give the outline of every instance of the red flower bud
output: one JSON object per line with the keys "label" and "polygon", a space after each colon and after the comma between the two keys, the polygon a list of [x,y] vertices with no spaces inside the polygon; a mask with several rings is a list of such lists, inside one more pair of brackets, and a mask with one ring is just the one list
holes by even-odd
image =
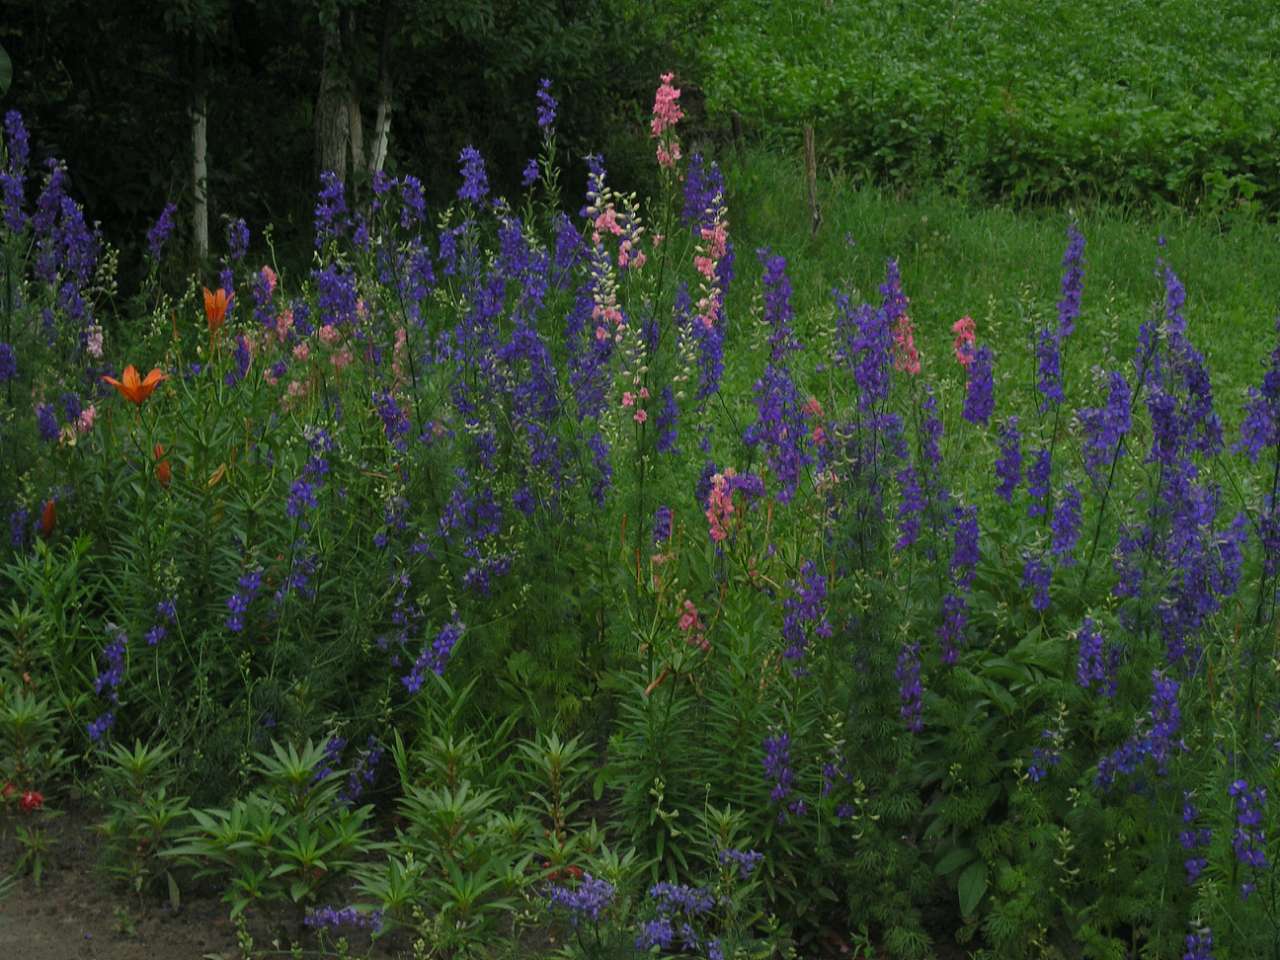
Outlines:
{"label": "red flower bud", "polygon": [[38,529],[41,537],[45,539],[49,539],[54,531],[56,524],[56,501],[51,498],[44,505],[42,511]]}

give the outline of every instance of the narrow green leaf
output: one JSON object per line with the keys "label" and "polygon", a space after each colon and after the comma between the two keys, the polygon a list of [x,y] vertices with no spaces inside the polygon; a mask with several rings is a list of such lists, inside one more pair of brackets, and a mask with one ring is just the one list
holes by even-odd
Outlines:
{"label": "narrow green leaf", "polygon": [[960,908],[963,916],[970,917],[985,893],[988,884],[987,867],[984,862],[978,861],[969,865],[960,875],[957,886]]}

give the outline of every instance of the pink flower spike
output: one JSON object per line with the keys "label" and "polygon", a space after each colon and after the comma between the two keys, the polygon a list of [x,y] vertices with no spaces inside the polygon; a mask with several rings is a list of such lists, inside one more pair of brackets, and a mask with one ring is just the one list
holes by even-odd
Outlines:
{"label": "pink flower spike", "polygon": [[267,295],[269,299],[273,294],[277,284],[277,276],[273,269],[268,265],[264,265],[261,270],[261,274],[267,285]]}
{"label": "pink flower spike", "polygon": [[953,351],[958,363],[967,368],[974,356],[975,337],[975,325],[973,320],[970,316],[964,315],[952,325],[951,329],[955,336],[953,344]]}
{"label": "pink flower spike", "polygon": [[656,93],[651,124],[652,136],[657,137],[683,119],[684,114],[678,102],[681,91],[672,85],[674,73],[666,73],[661,76],[661,84]]}
{"label": "pink flower spike", "polygon": [[634,402],[634,395],[628,391],[623,393],[621,403],[624,408],[628,408],[632,406]]}

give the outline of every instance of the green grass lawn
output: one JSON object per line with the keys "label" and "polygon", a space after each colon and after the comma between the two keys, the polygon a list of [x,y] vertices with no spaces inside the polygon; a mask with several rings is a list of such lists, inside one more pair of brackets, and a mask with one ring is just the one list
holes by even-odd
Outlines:
{"label": "green grass lawn", "polygon": [[1164,256],[1187,288],[1186,314],[1191,338],[1205,354],[1225,422],[1235,424],[1243,388],[1259,380],[1262,362],[1272,347],[1274,322],[1280,307],[1280,228],[1249,218],[1196,217],[1170,209],[1157,216],[1103,205],[1080,210],[1014,210],[1007,207],[969,204],[929,187],[904,197],[833,174],[820,177],[819,192],[824,224],[812,235],[800,159],[755,149],[726,162],[731,226],[744,279],[758,275],[753,250],[766,243],[787,258],[799,317],[830,317],[833,285],[877,302],[886,258],[897,257],[926,362],[944,376],[951,365],[951,324],[966,312],[977,320],[979,339],[993,343],[1006,374],[1014,364],[1023,375],[1031,320],[1056,316],[1066,227],[1074,218],[1087,239],[1083,316],[1066,350],[1067,369],[1130,364],[1138,326],[1158,309],[1165,287],[1155,273],[1157,256]]}

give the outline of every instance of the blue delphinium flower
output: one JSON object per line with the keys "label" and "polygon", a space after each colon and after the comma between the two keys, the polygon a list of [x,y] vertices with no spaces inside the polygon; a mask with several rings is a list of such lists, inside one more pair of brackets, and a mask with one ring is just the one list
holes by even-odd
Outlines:
{"label": "blue delphinium flower", "polygon": [[1029,779],[1036,783],[1043,781],[1049,775],[1049,769],[1060,764],[1061,760],[1060,742],[1062,738],[1052,730],[1046,729],[1041,732],[1041,744],[1032,749],[1032,759],[1027,771]]}
{"label": "blue delphinium flower", "polygon": [[456,617],[444,625],[430,645],[425,647],[415,662],[410,673],[400,679],[410,694],[416,694],[422,687],[428,669],[438,676],[442,676],[456,645],[466,627]]}
{"label": "blue delphinium flower", "polygon": [[957,662],[960,650],[964,645],[964,636],[968,613],[968,607],[965,598],[955,593],[948,593],[943,599],[943,619],[937,631],[941,649],[941,659],[945,664],[953,665]]}
{"label": "blue delphinium flower", "polygon": [[802,582],[792,581],[793,594],[786,599],[783,604],[784,614],[782,629],[782,636],[787,645],[782,654],[785,659],[798,661],[803,658],[811,635],[821,637],[831,637],[832,628],[826,614],[827,579],[819,572],[815,562],[805,561],[801,571]]}
{"label": "blue delphinium flower", "polygon": [[1017,416],[1009,416],[1000,429],[1000,454],[995,463],[995,473],[1000,482],[995,492],[1007,502],[1011,502],[1013,493],[1021,481],[1022,469],[1021,438]]}
{"label": "blue delphinium flower", "polygon": [[407,230],[426,221],[426,200],[424,187],[418,177],[407,174],[398,181],[401,204],[399,223],[400,227]]}
{"label": "blue delphinium flower", "polygon": [[1041,448],[1035,452],[1033,460],[1026,472],[1027,486],[1031,501],[1028,505],[1028,514],[1031,518],[1047,515],[1052,467],[1052,456],[1050,448]]}
{"label": "blue delphinium flower", "polygon": [[916,643],[904,643],[899,653],[895,674],[895,678],[899,684],[900,714],[909,732],[917,733],[923,731],[922,708],[923,690],[920,673],[920,645]]}
{"label": "blue delphinium flower", "polygon": [[164,246],[171,235],[174,227],[174,216],[177,210],[175,203],[169,202],[164,207],[160,215],[147,233],[147,245],[149,254],[153,261],[159,262]]}
{"label": "blue delphinium flower", "polygon": [[378,768],[384,754],[375,737],[371,734],[367,739],[365,749],[361,752],[349,773],[345,784],[339,794],[339,798],[347,807],[354,805],[368,787],[372,786],[376,779]]}
{"label": "blue delphinium flower", "polygon": [[754,850],[741,851],[734,849],[727,849],[719,851],[718,861],[721,866],[726,866],[732,863],[736,865],[739,878],[744,880],[749,878],[756,868],[764,859],[764,854]]}
{"label": "blue delphinium flower", "polygon": [[610,449],[601,432],[596,432],[588,439],[588,447],[592,454],[593,463],[597,471],[597,479],[593,484],[591,494],[593,500],[598,507],[603,507],[612,482],[613,470],[610,460]]}
{"label": "blue delphinium flower", "polygon": [[657,917],[643,923],[635,941],[635,946],[638,951],[649,953],[655,946],[661,951],[669,950],[675,938],[675,931],[670,919],[666,917]]}
{"label": "blue delphinium flower", "polygon": [[1075,564],[1075,549],[1080,535],[1082,498],[1081,493],[1074,484],[1068,484],[1064,490],[1056,505],[1051,523],[1052,551],[1058,564],[1064,568]]}
{"label": "blue delphinium flower", "polygon": [[341,764],[342,755],[347,745],[346,739],[336,735],[329,738],[324,747],[320,764],[312,778],[312,782],[320,782],[328,778],[335,772],[335,768]]}
{"label": "blue delphinium flower", "polygon": [[1085,239],[1073,222],[1067,229],[1068,245],[1063,257],[1062,266],[1064,271],[1061,283],[1062,298],[1058,302],[1059,321],[1058,328],[1059,336],[1065,338],[1074,332],[1075,322],[1080,313],[1084,274],[1082,265]]}
{"label": "blue delphinium flower", "polygon": [[1197,827],[1196,822],[1200,814],[1189,793],[1184,793],[1182,817],[1184,828],[1179,835],[1179,844],[1188,855],[1184,862],[1187,884],[1194,884],[1208,864],[1207,859],[1199,852],[1208,848],[1212,841],[1212,829],[1205,827]]}
{"label": "blue delphinium flower", "polygon": [[307,910],[303,924],[311,930],[324,929],[336,931],[343,928],[354,929],[367,929],[377,933],[382,929],[383,914],[381,910],[370,913],[362,913],[352,906],[337,909],[329,905]]}
{"label": "blue delphinium flower", "polygon": [[540,174],[538,162],[535,158],[530,158],[527,162],[523,169],[521,179],[521,186],[524,188],[530,188],[539,178]]}
{"label": "blue delphinium flower", "polygon": [[966,590],[971,586],[977,565],[980,560],[980,531],[976,506],[956,507],[950,519],[953,530],[953,551],[950,563],[950,571],[957,585]]}
{"label": "blue delphinium flower", "polygon": [[1115,670],[1118,659],[1116,650],[1112,649],[1112,655],[1108,656],[1105,650],[1105,641],[1095,622],[1090,618],[1085,618],[1078,633],[1077,679],[1080,686],[1087,690],[1095,689],[1108,698],[1114,697],[1116,690]]}
{"label": "blue delphinium flower", "polygon": [[893,548],[899,552],[911,546],[917,539],[921,526],[921,518],[926,507],[925,495],[914,467],[909,464],[897,472],[895,477],[899,484],[902,497],[898,512],[900,527],[900,535]]}
{"label": "blue delphinium flower", "polygon": [[226,600],[226,605],[229,612],[224,622],[228,630],[237,633],[243,631],[245,624],[244,616],[260,590],[264,572],[259,568],[255,568],[240,577],[238,583],[240,589]]}
{"label": "blue delphinium flower", "polygon": [[567,911],[571,925],[577,928],[584,919],[597,922],[601,919],[601,915],[612,904],[616,894],[615,886],[603,879],[594,877],[589,873],[584,873],[580,881],[574,887],[557,885],[551,886],[547,893],[549,906],[553,908],[560,907]]}
{"label": "blue delphinium flower", "polygon": [[537,105],[537,123],[540,129],[546,131],[553,127],[556,118],[558,103],[551,95],[551,79],[543,78],[540,82],[536,93]]}
{"label": "blue delphinium flower", "polygon": [[326,241],[340,239],[349,225],[349,218],[343,181],[332,171],[323,171],[321,175],[321,189],[318,196],[314,214],[315,245],[318,250]]}
{"label": "blue delphinium flower", "polygon": [[757,252],[764,269],[764,317],[770,328],[770,358],[763,375],[754,386],[758,420],[744,432],[743,438],[748,447],[763,446],[767,452],[770,469],[778,480],[777,500],[785,504],[792,500],[803,469],[814,462],[808,448],[809,435],[797,388],[787,363],[787,355],[802,348],[792,332],[791,285],[785,274],[786,260],[763,249]]}
{"label": "blue delphinium flower", "polygon": [[29,158],[29,138],[20,113],[14,109],[6,113],[4,120],[4,141],[7,158],[6,166],[0,170],[0,204],[3,208],[6,227],[13,233],[20,233],[26,225],[26,216],[24,212],[26,171]]}
{"label": "blue delphinium flower", "polygon": [[[1265,870],[1269,865],[1266,850],[1266,833],[1262,828],[1262,810],[1267,798],[1266,787],[1258,787],[1251,790],[1248,780],[1238,779],[1229,784],[1228,795],[1233,798],[1236,814],[1236,826],[1232,835],[1232,847],[1238,862],[1252,871]],[[1241,889],[1242,897],[1247,899],[1255,888],[1255,883],[1246,880]]]}
{"label": "blue delphinium flower", "polygon": [[35,414],[38,432],[40,439],[46,442],[52,442],[57,440],[59,435],[59,426],[54,408],[51,404],[41,403],[36,406]]}
{"label": "blue delphinium flower", "polygon": [[1024,587],[1033,590],[1032,607],[1036,610],[1042,612],[1048,609],[1050,602],[1049,590],[1052,577],[1052,569],[1041,559],[1037,557],[1029,557],[1025,560],[1022,581]]}
{"label": "blue delphinium flower", "polygon": [[1185,742],[1177,736],[1180,728],[1179,683],[1156,670],[1152,672],[1153,691],[1149,708],[1137,733],[1128,738],[1121,746],[1100,761],[1094,782],[1104,790],[1112,786],[1118,776],[1132,773],[1148,757],[1154,761],[1157,773],[1162,776],[1167,774],[1169,761],[1174,753],[1187,750]]}
{"label": "blue delphinium flower", "polygon": [[1060,337],[1058,333],[1042,327],[1037,334],[1036,354],[1038,377],[1036,386],[1042,397],[1039,409],[1044,414],[1052,405],[1062,403],[1065,398],[1062,384]]}
{"label": "blue delphinium flower", "polygon": [[1213,944],[1213,936],[1209,927],[1197,927],[1188,934],[1185,941],[1186,951],[1180,960],[1215,960],[1212,952]]}
{"label": "blue delphinium flower", "polygon": [[250,232],[246,223],[241,217],[229,222],[227,226],[227,238],[228,254],[232,262],[237,262],[243,259],[247,253],[250,240]]}
{"label": "blue delphinium flower", "polygon": [[986,425],[994,410],[994,394],[992,362],[992,354],[989,346],[983,344],[973,356],[969,365],[965,399],[962,411],[963,419],[976,425]]}
{"label": "blue delphinium flower", "polygon": [[673,516],[670,506],[661,505],[656,509],[652,536],[655,545],[663,543],[669,540],[672,534],[672,524]]}
{"label": "blue delphinium flower", "polygon": [[9,514],[10,538],[10,546],[15,550],[22,550],[26,545],[31,518],[30,512],[26,508],[18,506]]}
{"label": "blue delphinium flower", "polygon": [[390,390],[374,391],[373,403],[383,424],[385,436],[395,449],[403,453],[408,449],[408,438],[411,428],[408,414],[397,402]]}
{"label": "blue delphinium flower", "polygon": [[17,358],[16,353],[12,345],[4,342],[0,342],[0,383],[4,383],[17,378],[18,373]]}
{"label": "blue delphinium flower", "polygon": [[333,325],[354,324],[357,319],[357,304],[359,299],[354,271],[347,271],[332,263],[319,270],[313,271],[312,275],[317,291],[317,322],[322,325]]}
{"label": "blue delphinium flower", "polygon": [[1108,402],[1104,407],[1079,409],[1078,416],[1084,433],[1084,458],[1086,470],[1094,482],[1100,482],[1100,468],[1122,455],[1123,441],[1131,426],[1132,391],[1125,377],[1117,370],[1109,374]]}
{"label": "blue delphinium flower", "polygon": [[[789,807],[785,805],[788,797],[792,794],[794,775],[791,765],[791,756],[790,752],[791,738],[789,733],[782,732],[774,736],[766,737],[763,741],[764,756],[762,761],[765,775],[773,781],[770,795],[771,802],[779,806],[778,821],[784,822]],[[799,815],[804,811],[794,801],[790,806]]]}
{"label": "blue delphinium flower", "polygon": [[457,193],[458,198],[477,204],[482,203],[488,195],[489,189],[483,158],[477,149],[472,146],[467,146],[461,152],[459,158],[463,182]]}

